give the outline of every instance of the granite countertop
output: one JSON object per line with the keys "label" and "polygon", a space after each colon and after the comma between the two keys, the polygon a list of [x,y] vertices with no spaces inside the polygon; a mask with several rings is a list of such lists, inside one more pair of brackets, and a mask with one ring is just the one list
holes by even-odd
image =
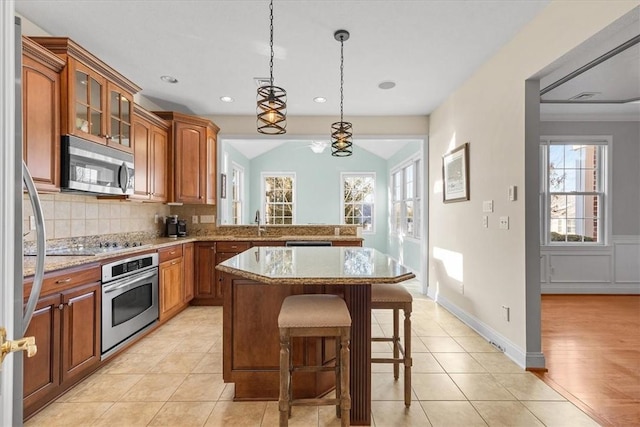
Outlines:
{"label": "granite countertop", "polygon": [[358,247],[339,247],[256,247],[241,253],[217,265],[218,270],[267,284],[284,285],[306,284],[315,285],[355,285],[379,283],[398,283],[412,278],[416,275],[389,256],[372,248]]}
{"label": "granite countertop", "polygon": [[[207,236],[189,236],[181,238],[173,238],[161,237],[146,241],[143,247],[139,247],[123,248],[116,252],[106,252],[102,254],[85,256],[54,256],[48,255],[45,259],[45,272],[53,271],[65,268],[102,261],[111,258],[158,250],[162,248],[184,243],[206,241],[290,241],[294,240],[311,241],[356,241],[360,242],[364,239],[351,235],[343,235],[339,236],[331,235],[320,236],[316,235],[282,236],[260,236],[209,235]],[[23,276],[27,277],[35,274],[35,256],[23,256]]]}

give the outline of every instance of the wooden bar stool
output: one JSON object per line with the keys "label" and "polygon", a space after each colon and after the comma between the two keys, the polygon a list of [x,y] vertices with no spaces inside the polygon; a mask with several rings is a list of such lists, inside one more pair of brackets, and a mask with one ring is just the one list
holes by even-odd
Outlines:
{"label": "wooden bar stool", "polygon": [[[412,364],[411,351],[411,322],[410,318],[412,310],[412,296],[402,285],[392,284],[374,284],[371,288],[372,309],[393,309],[393,337],[372,337],[372,342],[391,342],[393,345],[393,358],[372,358],[371,363],[393,363],[394,367],[394,377],[397,381],[399,377],[399,364],[404,363],[404,398],[406,407],[410,407],[411,401],[411,368]],[[401,308],[404,312],[404,345],[400,343],[399,328],[399,311]]]}
{"label": "wooden bar stool", "polygon": [[[280,338],[280,381],[279,404],[279,426],[287,426],[292,406],[305,406],[336,405],[336,416],[341,418],[341,426],[349,426],[351,402],[349,387],[349,344],[351,328],[351,318],[347,307],[343,299],[335,295],[321,294],[306,294],[286,297],[282,304],[278,318],[278,323]],[[291,337],[336,337],[336,361],[335,366],[304,366],[294,367],[292,362]],[[294,371],[327,371],[334,370],[336,375],[336,399],[322,398],[293,399],[292,392],[292,375]]]}

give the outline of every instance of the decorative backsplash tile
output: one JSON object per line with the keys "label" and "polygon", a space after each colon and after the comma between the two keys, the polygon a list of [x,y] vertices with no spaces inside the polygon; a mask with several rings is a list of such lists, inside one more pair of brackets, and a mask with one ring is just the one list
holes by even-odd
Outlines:
{"label": "decorative backsplash tile", "polygon": [[[155,234],[162,233],[164,226],[161,220],[155,225],[154,220],[155,213],[161,218],[170,214],[169,206],[161,204],[152,204],[115,200],[98,199],[92,196],[60,193],[61,194],[40,194],[47,239],[54,239],[136,232],[143,232]],[[23,232],[29,231],[29,217],[33,215],[32,205],[25,194],[23,205]],[[25,236],[25,241],[35,241],[35,233],[31,232]]]}

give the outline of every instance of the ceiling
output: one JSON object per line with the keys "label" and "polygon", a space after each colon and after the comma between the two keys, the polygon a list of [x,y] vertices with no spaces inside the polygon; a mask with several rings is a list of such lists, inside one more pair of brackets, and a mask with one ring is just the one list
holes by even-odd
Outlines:
{"label": "ceiling", "polygon": [[[550,0],[504,1],[495,0],[453,1],[409,0],[370,1],[360,0],[276,0],[274,4],[274,83],[286,89],[288,115],[339,115],[340,46],[332,34],[339,29],[347,29],[352,35],[344,44],[344,112],[346,121],[351,116],[427,115],[507,42],[547,4]],[[50,35],[68,36],[143,88],[141,94],[163,108],[201,115],[254,115],[256,101],[256,77],[269,78],[269,2],[265,0],[156,1],[152,0],[121,1],[15,0],[16,11]],[[167,84],[160,80],[161,75],[171,75],[180,81],[176,84]],[[396,82],[395,88],[384,90],[377,86],[384,81]],[[25,35],[35,35],[39,30],[25,23]],[[221,102],[221,95],[235,98],[233,103]],[[313,97],[326,97],[327,103],[314,103]]]}

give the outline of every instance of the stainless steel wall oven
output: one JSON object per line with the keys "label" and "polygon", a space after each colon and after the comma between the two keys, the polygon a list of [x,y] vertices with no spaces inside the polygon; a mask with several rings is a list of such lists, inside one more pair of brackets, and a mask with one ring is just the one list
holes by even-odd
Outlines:
{"label": "stainless steel wall oven", "polygon": [[139,333],[153,325],[158,319],[159,312],[158,293],[158,253],[151,253],[132,257],[105,264],[102,268],[102,358],[107,357]]}

